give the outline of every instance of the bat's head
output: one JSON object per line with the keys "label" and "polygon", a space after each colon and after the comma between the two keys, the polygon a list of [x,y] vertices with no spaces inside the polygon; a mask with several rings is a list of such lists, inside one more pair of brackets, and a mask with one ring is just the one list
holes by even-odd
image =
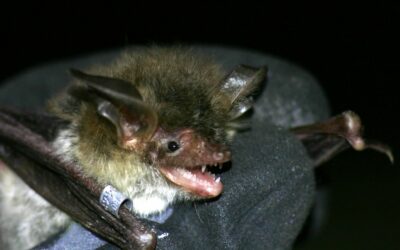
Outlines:
{"label": "bat's head", "polygon": [[[145,70],[131,69],[124,73],[112,73],[113,77],[88,74],[75,70],[71,70],[72,75],[83,83],[72,92],[95,112],[85,114],[85,116],[96,116],[95,121],[84,118],[80,127],[91,135],[91,140],[101,141],[94,144],[88,141],[82,144],[104,154],[114,158],[113,169],[105,172],[103,180],[123,189],[135,190],[136,196],[139,185],[142,192],[153,193],[171,192],[166,190],[176,190],[176,196],[186,198],[208,198],[218,196],[223,190],[222,181],[209,171],[212,167],[222,167],[231,157],[227,144],[242,115],[252,107],[252,100],[250,95],[265,77],[265,68],[257,69],[240,65],[229,74],[204,72],[196,72],[183,62],[179,68],[164,63]],[[135,186],[126,188],[114,182],[124,182],[121,174],[115,175],[116,172],[134,176],[128,185]],[[114,144],[119,153],[114,153],[115,149],[109,150],[99,149],[103,145]],[[143,61],[140,67],[145,67],[147,61]],[[100,175],[98,168],[93,175]],[[108,128],[107,132],[102,133],[104,127]],[[205,70],[199,66],[198,71]],[[109,137],[111,142],[104,140]],[[115,161],[120,161],[117,167]]]}

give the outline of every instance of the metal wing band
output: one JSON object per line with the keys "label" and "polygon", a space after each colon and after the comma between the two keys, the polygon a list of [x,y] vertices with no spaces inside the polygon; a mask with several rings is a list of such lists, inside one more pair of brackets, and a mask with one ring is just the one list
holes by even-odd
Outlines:
{"label": "metal wing band", "polygon": [[116,189],[110,185],[107,185],[103,190],[100,196],[100,203],[104,208],[104,209],[108,211],[112,214],[119,218],[119,210],[124,203],[130,210],[132,207],[132,201]]}

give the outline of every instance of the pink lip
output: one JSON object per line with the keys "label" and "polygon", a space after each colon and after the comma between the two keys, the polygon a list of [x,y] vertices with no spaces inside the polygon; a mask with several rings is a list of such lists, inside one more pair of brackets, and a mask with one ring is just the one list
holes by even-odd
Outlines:
{"label": "pink lip", "polygon": [[208,198],[215,197],[221,194],[223,189],[223,185],[218,179],[214,179],[214,178],[208,171],[202,172],[200,168],[191,169],[174,167],[161,167],[160,170],[166,178],[175,184],[190,192],[202,197]]}

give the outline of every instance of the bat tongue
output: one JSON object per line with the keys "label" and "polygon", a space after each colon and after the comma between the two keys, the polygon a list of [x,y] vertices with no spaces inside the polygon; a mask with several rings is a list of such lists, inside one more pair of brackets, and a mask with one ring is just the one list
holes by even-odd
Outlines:
{"label": "bat tongue", "polygon": [[201,171],[201,168],[197,169],[193,169],[170,167],[161,167],[160,169],[164,176],[172,182],[186,190],[199,196],[207,198],[216,197],[222,192],[223,188],[223,184],[221,183],[219,177],[215,180],[213,175],[206,171]]}

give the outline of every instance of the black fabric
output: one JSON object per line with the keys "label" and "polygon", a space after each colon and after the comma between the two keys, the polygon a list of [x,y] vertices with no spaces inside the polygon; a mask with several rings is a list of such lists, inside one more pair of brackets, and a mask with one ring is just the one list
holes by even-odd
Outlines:
{"label": "black fabric", "polygon": [[[225,187],[223,195],[214,201],[182,204],[176,204],[173,216],[164,224],[159,226],[160,231],[169,233],[167,237],[159,240],[158,249],[290,249],[303,224],[313,202],[314,191],[314,182],[311,164],[301,144],[283,128],[317,121],[327,117],[329,109],[320,88],[311,76],[297,67],[280,59],[248,51],[214,47],[198,47],[197,50],[213,57],[223,64],[226,69],[231,69],[238,64],[247,64],[253,66],[267,65],[269,69],[268,76],[268,84],[259,98],[254,114],[252,130],[238,135],[233,146],[232,168],[221,177]],[[0,104],[22,107],[32,109],[43,106],[46,99],[64,87],[68,81],[67,68],[76,68],[83,69],[87,65],[111,61],[119,52],[110,52],[77,59],[53,63],[49,65],[35,68],[11,79],[0,89]],[[80,238],[81,234],[88,239],[94,235],[76,233],[76,239],[80,239],[81,243],[69,245],[64,241],[52,241],[46,248],[84,249],[89,247],[84,244],[91,241]],[[112,248],[110,245],[103,248]]]}

